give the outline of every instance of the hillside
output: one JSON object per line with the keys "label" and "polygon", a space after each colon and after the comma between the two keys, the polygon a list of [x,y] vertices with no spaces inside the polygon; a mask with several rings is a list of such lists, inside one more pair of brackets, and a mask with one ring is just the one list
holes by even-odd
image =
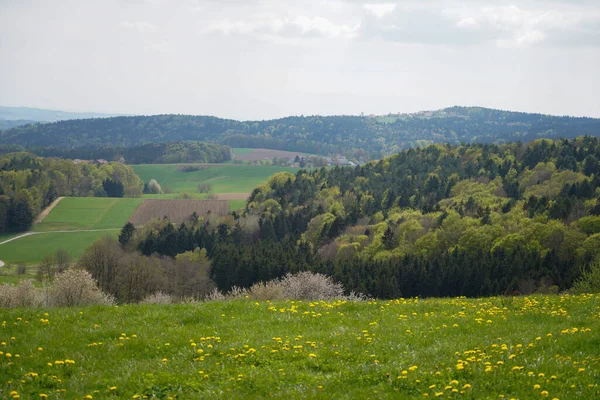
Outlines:
{"label": "hillside", "polygon": [[2,122],[13,121],[20,124],[24,123],[39,122],[53,122],[63,120],[110,117],[120,115],[118,114],[95,113],[85,112],[72,112],[57,110],[52,110],[27,107],[14,107],[0,106],[0,129],[2,129]]}
{"label": "hillside", "polygon": [[158,238],[142,230],[133,243],[146,254],[161,253],[167,242],[170,255],[205,247],[212,263],[211,276],[220,289],[227,290],[234,286],[245,287],[292,272],[307,269],[333,276],[347,288],[381,298],[395,298],[401,296],[481,296],[510,293],[548,292],[568,289],[581,272],[600,259],[600,140],[592,137],[583,137],[572,141],[539,140],[528,144],[482,145],[432,145],[422,149],[406,150],[394,156],[354,168],[335,168],[277,174],[254,190],[248,201],[246,215],[235,216],[236,220],[198,221],[174,232],[167,224],[157,228]]}
{"label": "hillside", "polygon": [[600,136],[600,119],[564,117],[503,111],[473,107],[453,107],[438,111],[410,114],[390,115],[382,117],[342,116],[303,116],[264,121],[238,121],[206,116],[166,115],[101,118],[61,121],[52,123],[22,126],[0,132],[0,141],[4,144],[18,144],[26,147],[39,146],[64,147],[118,146],[129,147],[143,144],[174,141],[198,140],[229,145],[233,147],[256,147],[286,150],[316,154],[343,153],[364,160],[394,153],[402,149],[442,142],[455,144],[478,142],[482,143],[525,142],[542,137],[551,138],[574,138],[581,135]]}

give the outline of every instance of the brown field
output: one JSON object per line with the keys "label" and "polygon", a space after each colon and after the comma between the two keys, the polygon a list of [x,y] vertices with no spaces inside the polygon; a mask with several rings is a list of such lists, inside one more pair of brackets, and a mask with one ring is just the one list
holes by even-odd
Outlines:
{"label": "brown field", "polygon": [[257,161],[267,159],[273,159],[274,157],[291,159],[293,161],[297,155],[301,157],[311,157],[308,155],[303,153],[286,151],[281,150],[263,149],[255,149],[250,152],[245,154],[235,155],[235,159],[245,161]]}
{"label": "brown field", "polygon": [[171,222],[178,224],[185,221],[195,212],[200,216],[207,214],[209,212],[219,215],[227,215],[229,211],[229,204],[227,200],[173,200],[147,199],[138,207],[129,221],[136,226],[140,226],[154,218],[162,218],[166,216]]}
{"label": "brown field", "polygon": [[212,195],[214,199],[219,200],[247,200],[250,195],[250,193],[225,193],[221,194],[214,194]]}

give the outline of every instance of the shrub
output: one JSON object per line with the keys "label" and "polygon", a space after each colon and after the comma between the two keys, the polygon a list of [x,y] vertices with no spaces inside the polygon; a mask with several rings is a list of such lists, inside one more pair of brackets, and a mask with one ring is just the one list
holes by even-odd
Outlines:
{"label": "shrub", "polygon": [[84,270],[77,270],[69,269],[55,276],[53,285],[50,290],[49,295],[50,305],[58,307],[94,305],[94,304],[103,305],[113,305],[115,302],[113,297],[102,292],[98,287],[96,282],[90,273]]}
{"label": "shrub", "polygon": [[226,296],[221,293],[217,288],[214,288],[212,292],[211,292],[205,297],[205,301],[222,301],[226,299]]}
{"label": "shrub", "polygon": [[21,282],[17,285],[6,284],[0,285],[0,307],[4,308],[25,307],[37,307],[43,305],[43,297],[42,292],[33,285],[32,280],[28,279]]}
{"label": "shrub", "polygon": [[201,183],[197,186],[199,193],[208,193],[210,192],[212,188],[211,184],[205,183]]}
{"label": "shrub", "polygon": [[281,279],[280,283],[286,299],[305,300],[326,300],[338,298],[343,298],[343,286],[339,283],[335,282],[328,276],[321,274],[305,271],[294,275],[290,274]]}
{"label": "shrub", "polygon": [[16,274],[19,275],[24,275],[26,272],[26,266],[21,264],[16,267]]}
{"label": "shrub", "polygon": [[141,304],[172,304],[173,300],[171,296],[170,295],[160,291],[145,297],[140,303]]}
{"label": "shrub", "polygon": [[600,262],[595,262],[597,263],[592,264],[588,270],[583,271],[582,276],[575,282],[571,291],[575,294],[600,293]]}
{"label": "shrub", "polygon": [[275,280],[271,281],[265,282],[260,282],[253,285],[249,290],[249,297],[256,300],[280,300],[284,298],[284,291],[282,286],[279,280]]}
{"label": "shrub", "polygon": [[160,194],[162,193],[162,189],[160,185],[155,179],[151,179],[146,186],[146,193],[151,194]]}

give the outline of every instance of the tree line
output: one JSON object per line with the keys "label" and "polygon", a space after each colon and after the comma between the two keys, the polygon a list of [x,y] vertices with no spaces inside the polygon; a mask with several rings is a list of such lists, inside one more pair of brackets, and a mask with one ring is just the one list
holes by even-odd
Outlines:
{"label": "tree line", "polygon": [[580,135],[597,135],[600,130],[600,119],[550,116],[546,115],[512,112],[474,107],[453,107],[433,112],[391,115],[378,117],[358,116],[297,116],[265,121],[238,121],[205,116],[167,115],[120,117],[73,120],[44,124],[31,124],[0,131],[0,141],[7,144],[16,144],[28,148],[39,146],[70,149],[76,147],[131,147],[160,142],[200,141],[224,144],[237,147],[262,147],[324,155],[333,154],[343,154],[364,161],[395,153],[406,148],[421,147],[435,143],[504,143],[516,141],[526,142],[542,137],[572,139]]}

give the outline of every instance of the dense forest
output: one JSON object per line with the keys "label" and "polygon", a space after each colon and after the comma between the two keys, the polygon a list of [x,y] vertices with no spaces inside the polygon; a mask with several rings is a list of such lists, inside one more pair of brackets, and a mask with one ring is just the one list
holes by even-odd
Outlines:
{"label": "dense forest", "polygon": [[[92,160],[103,159],[117,161],[121,160],[128,164],[158,164],[181,163],[221,163],[231,160],[231,149],[227,146],[217,144],[189,141],[179,142],[153,143],[131,147],[77,147],[68,149],[51,147],[30,147],[27,151],[42,157],[57,157],[62,158]],[[2,146],[0,146],[0,155],[2,152]]]}
{"label": "dense forest", "polygon": [[60,196],[135,197],[141,196],[144,184],[131,167],[118,163],[94,164],[76,164],[71,160],[37,157],[29,153],[22,152],[7,154],[0,158],[0,233],[11,232],[18,232],[28,230],[32,224],[36,215]]}
{"label": "dense forest", "polygon": [[600,136],[600,119],[565,117],[502,111],[475,107],[452,107],[440,111],[375,117],[353,116],[299,116],[266,121],[237,121],[204,116],[168,115],[101,118],[61,121],[55,123],[20,126],[0,132],[0,141],[5,144],[16,144],[28,148],[36,146],[69,148],[80,147],[129,147],[152,143],[194,140],[223,144],[236,147],[268,148],[318,154],[344,154],[364,161],[395,153],[403,149],[437,143],[492,143],[499,144],[512,141],[525,142],[543,137],[548,138],[574,138],[580,135]]}
{"label": "dense forest", "polygon": [[278,174],[253,191],[243,215],[234,214],[226,217],[192,218],[177,228],[164,219],[137,230],[132,228],[122,236],[122,244],[147,256],[155,254],[171,257],[199,248],[204,248],[211,263],[210,275],[220,290],[228,290],[235,286],[245,287],[292,272],[311,270],[333,276],[346,288],[380,298],[395,298],[401,296],[480,296],[511,293],[551,292],[569,288],[581,272],[600,258],[600,140],[589,136],[575,139],[554,141],[542,139],[526,144],[431,145],[424,148],[405,150],[394,156],[353,168],[338,167]]}

